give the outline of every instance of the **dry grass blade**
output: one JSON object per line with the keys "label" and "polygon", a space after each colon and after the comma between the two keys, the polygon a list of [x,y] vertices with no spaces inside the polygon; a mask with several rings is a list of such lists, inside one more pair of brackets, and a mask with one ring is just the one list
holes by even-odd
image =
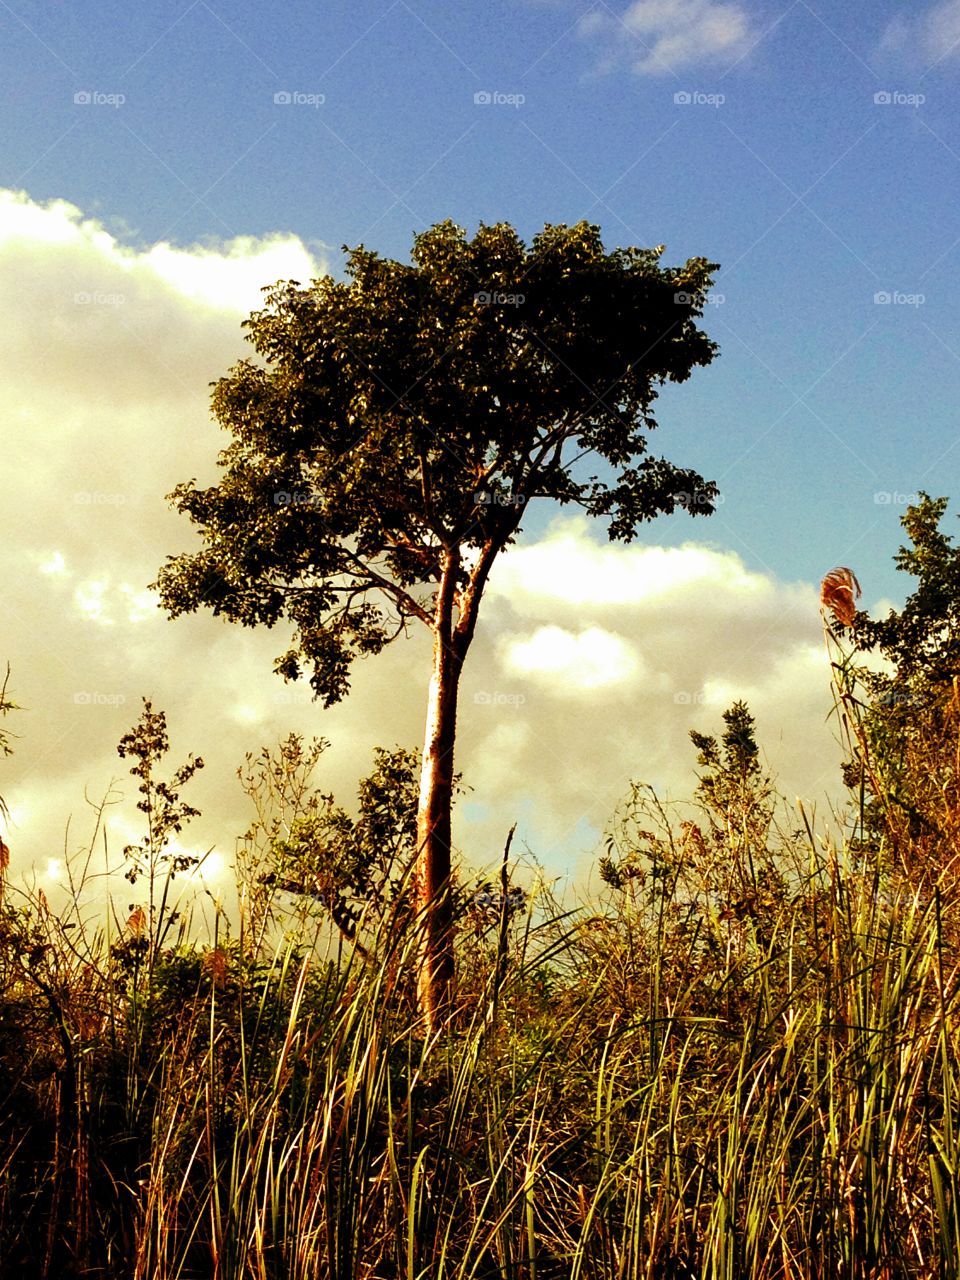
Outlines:
{"label": "dry grass blade", "polygon": [[822,579],[820,600],[821,608],[830,612],[837,623],[844,626],[851,626],[856,613],[856,601],[861,595],[860,585],[856,577],[848,567],[837,567],[830,572]]}

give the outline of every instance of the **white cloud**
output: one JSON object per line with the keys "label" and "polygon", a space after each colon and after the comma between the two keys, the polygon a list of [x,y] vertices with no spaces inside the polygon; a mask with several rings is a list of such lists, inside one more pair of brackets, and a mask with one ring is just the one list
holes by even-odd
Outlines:
{"label": "white cloud", "polygon": [[960,0],[945,0],[919,13],[898,14],[888,24],[881,38],[880,46],[883,51],[900,53],[912,63],[930,64],[960,56]]}
{"label": "white cloud", "polygon": [[81,582],[76,588],[74,594],[75,607],[81,618],[99,623],[105,626],[113,625],[114,620],[109,613],[109,605],[105,598],[108,590],[108,583],[105,578]]}
{"label": "white cloud", "polygon": [[644,602],[650,605],[681,597],[693,605],[708,592],[721,588],[736,595],[742,602],[768,601],[775,587],[769,578],[747,571],[737,555],[692,543],[677,548],[633,547],[625,557],[622,545],[598,543],[592,536],[588,517],[576,515],[557,522],[539,544],[518,548],[498,564],[494,591],[501,596],[520,598],[519,607],[535,607],[535,601],[560,597],[580,607],[615,606]]}
{"label": "white cloud", "polygon": [[634,675],[641,663],[632,646],[621,637],[598,627],[589,627],[575,633],[553,625],[538,627],[531,636],[523,638],[507,638],[501,647],[503,665],[507,671],[534,679],[561,694],[592,692],[608,687],[612,689]]}
{"label": "white cloud", "polygon": [[[305,283],[321,272],[320,264],[297,237],[279,232],[265,237],[241,236],[210,246],[178,247],[162,241],[143,251],[124,246],[98,222],[84,217],[80,209],[61,199],[39,206],[23,191],[0,190],[0,251],[22,248],[35,250],[39,245],[72,252],[76,269],[88,271],[92,285],[103,286],[109,275],[111,285],[128,284],[130,293],[139,294],[162,282],[181,296],[218,310],[226,310],[245,315],[262,303],[261,287],[281,279],[296,278]],[[89,306],[122,305],[128,300],[97,303],[97,295],[116,297],[121,289],[88,288]]]}
{"label": "white cloud", "polygon": [[603,65],[606,70],[625,61],[639,74],[670,74],[709,64],[730,64],[742,57],[757,41],[759,33],[749,12],[735,0],[636,0],[619,19],[594,10],[580,25],[583,36],[599,36],[607,42],[608,54]]}
{"label": "white cloud", "polygon": [[63,554],[59,551],[52,551],[48,557],[42,558],[38,566],[41,573],[52,575],[59,575],[66,572],[66,562]]}
{"label": "white cloud", "polygon": [[[260,286],[290,277],[306,281],[324,270],[295,236],[242,237],[214,246],[178,248],[163,243],[142,251],[121,244],[99,224],[65,201],[36,204],[23,192],[0,190],[0,313],[15,318],[4,343],[3,372],[14,377],[23,396],[5,408],[23,436],[50,435],[50,408],[67,400],[70,409],[55,430],[59,440],[84,432],[86,424],[127,406],[140,414],[206,400],[208,381],[240,355],[248,353],[237,321],[263,302]],[[120,468],[105,438],[90,446],[101,465],[96,485],[73,484],[70,492],[78,503],[102,506],[133,500],[120,478]],[[163,434],[175,437],[168,424]]]}
{"label": "white cloud", "polygon": [[250,237],[238,237],[215,249],[197,247],[182,249],[163,243],[154,246],[140,258],[143,266],[150,269],[184,296],[214,307],[232,311],[245,315],[263,305],[262,286],[281,279],[294,278],[305,284],[317,274],[316,264],[301,242],[290,236],[275,235],[260,240]]}
{"label": "white cloud", "polygon": [[[209,618],[175,626],[162,617],[148,588],[165,556],[191,544],[186,524],[168,511],[164,496],[179,480],[212,474],[223,439],[209,417],[209,383],[249,350],[239,324],[245,313],[263,303],[260,287],[281,278],[312,279],[326,269],[295,236],[241,237],[217,246],[130,248],[67,201],[35,203],[23,192],[0,190],[0,311],[7,339],[0,349],[0,379],[6,419],[5,537],[0,546],[6,624],[0,668],[11,659],[11,697],[26,710],[12,714],[4,727],[19,736],[0,785],[16,820],[7,836],[17,867],[44,869],[49,852],[60,848],[72,812],[71,848],[89,835],[84,796],[101,797],[118,778],[130,804],[136,789],[116,755],[116,742],[137,719],[142,694],[166,710],[178,761],[191,749],[218,759],[221,767],[197,778],[209,843],[221,840],[228,855],[247,818],[231,773],[253,743],[229,717],[243,690],[280,685],[271,672],[276,638],[235,635],[224,650],[225,628]],[[265,741],[276,740],[286,721],[271,706]],[[109,844],[117,856],[127,833],[116,829]]]}

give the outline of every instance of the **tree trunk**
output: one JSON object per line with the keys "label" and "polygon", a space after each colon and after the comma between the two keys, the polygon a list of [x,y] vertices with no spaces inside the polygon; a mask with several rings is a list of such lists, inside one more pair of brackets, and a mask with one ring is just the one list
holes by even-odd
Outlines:
{"label": "tree trunk", "polygon": [[447,568],[438,594],[432,675],[429,690],[419,796],[417,836],[416,899],[423,925],[418,982],[419,1001],[428,1036],[438,1031],[449,1011],[453,993],[454,967],[451,885],[451,815],[458,687],[464,655],[452,632],[452,605],[456,566],[452,562]]}

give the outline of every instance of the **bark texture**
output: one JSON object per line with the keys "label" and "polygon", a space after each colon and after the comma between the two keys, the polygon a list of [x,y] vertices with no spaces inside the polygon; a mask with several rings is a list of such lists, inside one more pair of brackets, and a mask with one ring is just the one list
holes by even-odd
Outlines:
{"label": "bark texture", "polygon": [[419,1000],[428,1035],[434,1035],[443,1025],[452,1007],[455,980],[451,869],[451,825],[458,688],[465,658],[474,636],[480,601],[494,560],[520,520],[518,514],[486,544],[464,582],[459,554],[451,549],[444,554],[432,628],[434,637],[433,667],[429,690],[418,811],[416,882],[416,903],[423,920],[418,987]]}
{"label": "bark texture", "polygon": [[432,1035],[442,1026],[452,1002],[454,981],[453,929],[451,891],[451,820],[458,689],[464,654],[459,637],[455,635],[453,618],[458,562],[452,555],[446,559],[437,598],[434,631],[433,667],[428,696],[418,811],[416,884],[417,904],[423,923],[418,984],[420,1007],[425,1018],[427,1034]]}

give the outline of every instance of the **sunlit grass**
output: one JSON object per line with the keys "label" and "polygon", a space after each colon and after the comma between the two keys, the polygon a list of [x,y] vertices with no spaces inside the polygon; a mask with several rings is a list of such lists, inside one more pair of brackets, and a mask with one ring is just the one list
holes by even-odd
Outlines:
{"label": "sunlit grass", "polygon": [[490,913],[461,919],[458,1004],[442,1033],[427,1039],[416,1001],[417,929],[403,897],[357,921],[356,945],[320,946],[305,915],[286,932],[239,928],[218,915],[215,935],[202,942],[175,905],[159,844],[146,858],[155,911],[93,923],[75,906],[55,916],[41,895],[20,904],[8,890],[0,922],[0,1255],[5,1275],[183,1280],[491,1280],[675,1280],[953,1277],[960,1274],[960,1043],[956,1021],[958,896],[947,863],[911,888],[904,856],[885,867],[859,833],[847,848],[820,838],[805,822],[780,833],[764,781],[747,769],[735,788],[729,759],[700,739],[711,773],[698,790],[701,818],[680,820],[636,788],[609,837],[602,895],[564,913],[543,893],[529,897],[525,916]]}

